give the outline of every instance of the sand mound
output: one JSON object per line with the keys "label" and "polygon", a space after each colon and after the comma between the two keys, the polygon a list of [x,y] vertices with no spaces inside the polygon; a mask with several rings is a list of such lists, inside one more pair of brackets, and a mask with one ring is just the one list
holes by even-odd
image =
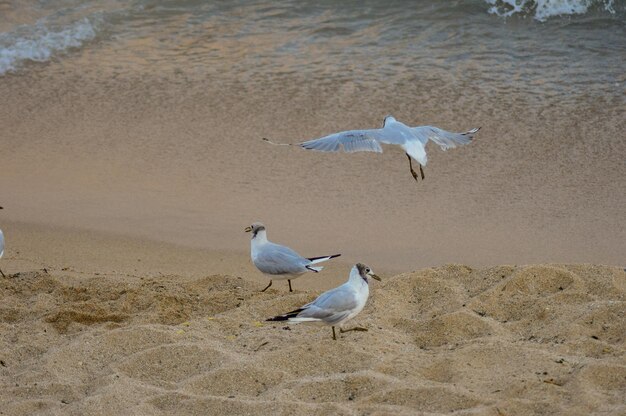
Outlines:
{"label": "sand mound", "polygon": [[416,343],[420,348],[433,347],[438,347],[444,345],[456,345],[489,335],[493,332],[489,323],[477,316],[464,311],[460,311],[433,318],[422,321],[415,321],[401,320],[397,327],[403,329],[408,333],[414,334]]}
{"label": "sand mound", "polygon": [[468,409],[476,406],[480,402],[461,393],[455,392],[453,388],[437,386],[438,387],[404,388],[399,388],[374,394],[367,399],[368,402],[390,404],[396,406],[407,407],[429,412],[447,413],[463,409]]}
{"label": "sand mound", "polygon": [[204,395],[208,391],[215,395],[227,397],[232,396],[243,396],[254,397],[259,396],[274,386],[280,384],[285,377],[285,372],[266,368],[260,368],[252,363],[246,365],[236,366],[224,366],[213,371],[205,372],[198,376],[188,379],[183,386],[183,390],[188,393],[198,395]]}
{"label": "sand mound", "polygon": [[369,332],[350,332],[333,341],[328,327],[268,323],[264,319],[312,300],[316,293],[275,291],[259,292],[261,286],[236,277],[212,276],[194,279],[177,276],[151,277],[32,271],[14,274],[0,280],[0,415],[54,414],[153,415],[210,414],[301,414],[305,415],[402,414],[518,415],[531,414],[626,414],[626,273],[620,268],[582,265],[503,266],[480,270],[454,265],[394,276],[373,284],[370,303],[353,324],[369,327]]}

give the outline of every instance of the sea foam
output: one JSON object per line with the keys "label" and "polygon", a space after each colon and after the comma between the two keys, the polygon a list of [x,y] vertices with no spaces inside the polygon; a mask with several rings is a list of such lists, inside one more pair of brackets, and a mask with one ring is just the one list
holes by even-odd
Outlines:
{"label": "sea foam", "polygon": [[55,53],[59,53],[72,48],[76,48],[95,38],[96,30],[90,21],[85,18],[69,25],[59,30],[50,30],[45,24],[41,23],[28,27],[22,26],[19,32],[0,33],[0,75],[17,70],[20,65],[26,61],[44,62],[50,59]]}
{"label": "sea foam", "polygon": [[544,21],[551,17],[567,15],[583,14],[588,11],[590,7],[598,5],[614,15],[613,0],[485,0],[488,4],[492,5],[488,12],[502,16],[510,16],[517,14],[525,16],[528,15],[539,21]]}

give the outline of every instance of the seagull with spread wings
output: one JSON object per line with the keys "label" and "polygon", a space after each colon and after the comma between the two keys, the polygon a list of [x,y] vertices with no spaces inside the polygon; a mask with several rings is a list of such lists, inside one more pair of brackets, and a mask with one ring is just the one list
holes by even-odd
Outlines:
{"label": "seagull with spread wings", "polygon": [[382,153],[381,143],[386,144],[399,145],[404,151],[409,161],[411,174],[417,182],[418,176],[412,165],[412,160],[418,161],[421,178],[425,178],[423,167],[427,162],[425,147],[428,141],[431,140],[445,150],[470,143],[480,128],[476,128],[460,133],[449,132],[433,126],[424,126],[410,127],[398,121],[393,116],[388,116],[384,119],[382,128],[365,130],[350,130],[332,134],[316,139],[294,144],[275,143],[266,138],[264,140],[275,145],[296,145],[306,149],[327,152],[337,152],[344,151],[349,153],[363,151]]}

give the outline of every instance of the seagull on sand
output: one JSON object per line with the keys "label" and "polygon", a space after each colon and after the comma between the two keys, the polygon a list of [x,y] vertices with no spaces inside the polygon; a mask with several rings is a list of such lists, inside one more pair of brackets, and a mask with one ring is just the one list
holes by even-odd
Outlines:
{"label": "seagull on sand", "polygon": [[357,327],[343,330],[341,324],[353,318],[365,307],[369,294],[369,278],[381,280],[368,266],[359,263],[352,267],[348,281],[340,286],[325,292],[312,302],[286,314],[267,319],[267,321],[286,321],[292,323],[309,322],[320,323],[332,326],[333,339],[336,340],[335,326],[339,326],[341,333],[352,331],[367,331],[367,328]]}
{"label": "seagull on sand", "polygon": [[363,151],[382,153],[381,143],[386,144],[399,145],[404,151],[409,161],[411,174],[417,182],[418,176],[412,165],[412,160],[418,161],[421,179],[425,178],[423,167],[427,162],[425,147],[428,141],[431,140],[445,150],[470,143],[480,127],[461,133],[449,132],[433,126],[424,126],[410,127],[398,121],[393,116],[388,116],[383,119],[382,129],[352,130],[335,133],[319,138],[299,143],[274,143],[265,137],[263,140],[275,145],[296,145],[306,149],[327,152],[337,152],[344,151],[349,153]]}
{"label": "seagull on sand", "polygon": [[315,264],[340,256],[340,254],[318,257],[307,258],[303,257],[289,247],[284,246],[270,242],[267,238],[266,227],[262,224],[257,222],[245,228],[245,232],[252,232],[251,245],[251,257],[254,264],[260,271],[270,277],[270,283],[261,291],[263,292],[271,286],[273,280],[282,280],[287,279],[289,286],[289,291],[292,292],[291,279],[294,279],[305,273],[310,272],[318,273],[324,268],[320,266],[314,267]]}

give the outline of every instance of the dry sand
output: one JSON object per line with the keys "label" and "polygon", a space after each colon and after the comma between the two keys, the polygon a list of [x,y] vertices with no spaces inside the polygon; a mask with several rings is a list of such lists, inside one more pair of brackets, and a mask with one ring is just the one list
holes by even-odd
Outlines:
{"label": "dry sand", "polygon": [[[40,230],[41,241],[24,224],[11,224],[12,231],[20,230],[1,265],[7,276],[0,281],[0,415],[201,415],[265,414],[334,415],[434,414],[481,415],[622,415],[626,413],[626,274],[622,268],[591,265],[556,265],[502,266],[475,269],[461,265],[451,265],[395,275],[383,274],[383,283],[373,282],[369,304],[353,323],[368,327],[370,331],[344,333],[334,342],[328,327],[266,323],[264,319],[310,301],[320,292],[347,278],[347,265],[339,263],[315,280],[301,278],[294,282],[294,294],[279,284],[260,294],[265,281],[254,273],[249,261],[232,254],[187,250],[101,236],[61,230]],[[231,268],[230,275],[211,274],[222,267]],[[25,256],[29,249],[41,256]]]}

